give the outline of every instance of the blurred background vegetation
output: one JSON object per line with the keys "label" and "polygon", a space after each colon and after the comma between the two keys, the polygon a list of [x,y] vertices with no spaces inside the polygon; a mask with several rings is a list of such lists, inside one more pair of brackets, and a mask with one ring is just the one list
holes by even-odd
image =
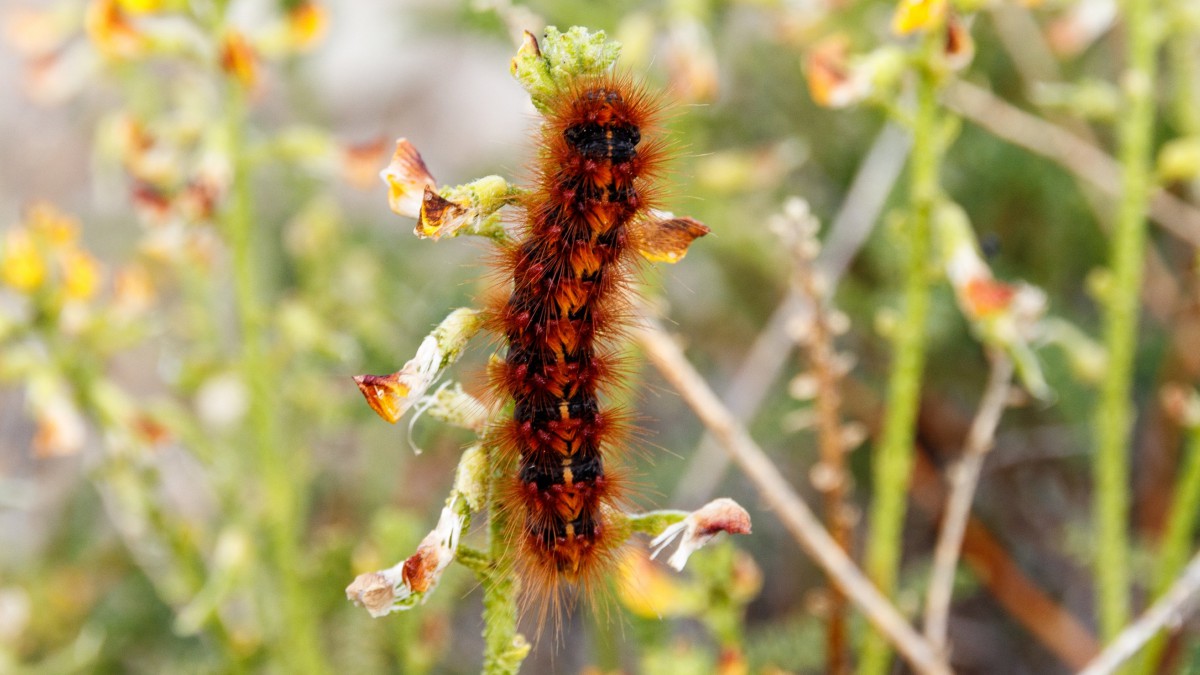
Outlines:
{"label": "blurred background vegetation", "polygon": [[[375,620],[346,600],[344,588],[355,575],[402,561],[434,525],[468,435],[426,419],[387,426],[365,405],[350,376],[396,371],[443,316],[483,294],[482,243],[418,240],[389,208],[379,172],[399,135],[414,142],[438,180],[455,185],[492,172],[523,180],[536,115],[507,68],[523,31],[577,25],[603,30],[625,46],[619,67],[673,93],[669,134],[677,150],[664,206],[713,228],[681,264],[646,270],[643,291],[685,345],[688,356],[812,505],[828,492],[812,423],[811,354],[798,343],[790,306],[808,276],[776,226],[787,199],[800,196],[823,225],[814,300],[830,299],[848,464],[839,475],[849,549],[858,560],[870,535],[873,450],[879,445],[915,216],[906,165],[921,77],[936,78],[936,127],[917,143],[934,143],[939,205],[956,205],[994,277],[1045,292],[1035,327],[1021,335],[1049,389],[1007,410],[982,473],[955,586],[948,638],[956,672],[1055,673],[1077,670],[1113,633],[1097,621],[1097,494],[1093,491],[1106,301],[1123,277],[1109,273],[1109,241],[1124,195],[1080,173],[1101,166],[1038,135],[1048,124],[1115,157],[1128,136],[1117,127],[1133,113],[1124,82],[1131,22],[1115,0],[896,2],[889,0],[434,1],[6,0],[0,69],[0,377],[0,672],[478,672],[483,649],[480,592],[467,571],[454,566],[424,607]],[[651,450],[638,460],[642,507],[694,509],[718,494],[734,497],[753,515],[754,534],[700,552],[682,577],[655,565],[640,573],[661,583],[652,608],[628,597],[605,614],[577,613],[558,640],[536,641],[527,672],[825,672],[832,597],[824,579],[667,384],[630,347],[631,392]],[[1121,457],[1129,503],[1115,521],[1129,540],[1115,551],[1129,570],[1131,614],[1145,608],[1191,556],[1200,479],[1200,290],[1196,263],[1200,154],[1200,20],[1193,1],[1167,0],[1136,16],[1156,34],[1151,138],[1140,150],[1184,237],[1150,223],[1129,403],[1137,412]],[[892,596],[901,611],[919,617],[944,498],[943,473],[959,453],[986,380],[996,337],[978,325],[939,261],[949,236],[934,213],[934,246],[918,267],[930,291],[912,470],[902,476],[910,507],[892,544],[902,552]],[[1200,628],[1185,622],[1141,669],[1200,672]],[[898,3],[942,8],[934,29],[895,26]],[[454,377],[476,388],[494,343],[479,339]],[[860,641],[866,622],[851,614],[852,645]],[[930,44],[931,30],[966,44]]]}

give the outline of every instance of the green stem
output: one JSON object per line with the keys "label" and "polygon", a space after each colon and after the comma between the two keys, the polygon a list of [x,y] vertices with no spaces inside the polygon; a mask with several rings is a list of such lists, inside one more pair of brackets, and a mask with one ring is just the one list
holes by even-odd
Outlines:
{"label": "green stem", "polygon": [[[913,126],[913,145],[910,168],[910,194],[911,214],[907,220],[907,263],[904,300],[905,310],[894,339],[895,360],[888,382],[887,410],[880,442],[872,462],[873,497],[870,520],[870,533],[865,552],[865,571],[886,597],[894,594],[901,550],[907,491],[913,463],[914,428],[925,359],[925,330],[930,299],[927,269],[931,245],[931,216],[939,192],[938,173],[941,153],[937,102],[938,76],[928,67],[928,58],[919,67],[916,91],[917,103]],[[860,672],[869,675],[880,675],[888,670],[892,650],[881,634],[871,629],[861,647]],[[923,52],[927,57],[934,55],[940,43],[941,31],[931,31],[926,37]]]}
{"label": "green stem", "polygon": [[1098,616],[1101,638],[1108,641],[1116,636],[1129,619],[1129,589],[1127,516],[1129,503],[1128,446],[1131,417],[1131,386],[1146,233],[1145,213],[1150,187],[1150,165],[1155,108],[1154,96],[1157,40],[1151,0],[1130,0],[1125,3],[1128,67],[1123,79],[1127,101],[1119,129],[1123,190],[1112,240],[1112,262],[1114,282],[1106,307],[1105,338],[1109,359],[1096,415],[1096,458],[1094,464],[1094,514],[1097,539],[1096,576]]}
{"label": "green stem", "polygon": [[488,459],[490,468],[488,498],[490,568],[483,578],[484,596],[484,631],[485,647],[483,669],[483,675],[515,675],[529,649],[524,637],[517,632],[518,610],[517,599],[518,585],[510,570],[503,562],[510,544],[507,513],[500,506],[500,498],[505,474],[496,461],[497,451],[489,446]]}
{"label": "green stem", "polygon": [[294,468],[285,456],[272,403],[278,399],[272,384],[276,379],[267,353],[263,309],[255,276],[256,260],[253,231],[254,223],[250,178],[243,150],[247,111],[244,91],[230,81],[226,103],[226,132],[233,172],[230,203],[224,214],[224,223],[232,254],[234,294],[241,335],[240,371],[249,393],[246,440],[249,446],[246,453],[253,463],[252,476],[260,480],[264,500],[261,523],[270,554],[266,578],[277,580],[278,588],[264,589],[264,594],[279,593],[282,628],[278,653],[283,655],[285,670],[296,673],[318,673],[326,670],[321,656],[319,635],[311,604],[304,591],[298,547],[299,501],[294,487],[297,483]]}
{"label": "green stem", "polygon": [[[1172,74],[1171,88],[1172,96],[1170,104],[1173,120],[1180,134],[1184,136],[1200,135],[1200,97],[1196,91],[1194,75],[1196,71],[1197,43],[1200,36],[1181,26],[1171,37],[1167,45],[1168,56]],[[1174,5],[1174,12],[1182,17],[1186,10],[1184,6],[1193,0],[1175,0]],[[1182,24],[1184,18],[1176,19]]]}
{"label": "green stem", "polygon": [[[1158,565],[1153,581],[1152,599],[1159,599],[1180,573],[1190,557],[1193,537],[1200,514],[1200,425],[1190,429],[1181,475],[1176,486],[1160,550]],[[1160,634],[1146,646],[1141,671],[1147,674],[1159,671],[1158,662],[1166,645],[1165,635]]]}

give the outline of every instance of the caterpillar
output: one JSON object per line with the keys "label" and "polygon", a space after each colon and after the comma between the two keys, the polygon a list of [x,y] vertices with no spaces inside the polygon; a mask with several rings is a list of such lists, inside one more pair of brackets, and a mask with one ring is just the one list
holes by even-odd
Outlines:
{"label": "caterpillar", "polygon": [[589,593],[608,570],[625,535],[616,531],[611,514],[627,497],[628,482],[613,461],[629,428],[623,412],[605,404],[603,396],[618,374],[612,339],[619,334],[629,305],[639,223],[649,220],[666,145],[656,133],[662,110],[661,101],[627,76],[609,74],[580,77],[561,84],[545,104],[531,186],[521,198],[520,236],[502,250],[500,269],[511,285],[511,293],[495,303],[489,312],[491,327],[507,342],[506,354],[493,369],[492,383],[497,394],[511,401],[512,414],[503,425],[498,446],[515,471],[502,502],[512,531],[515,570],[531,599],[559,609],[571,588]]}

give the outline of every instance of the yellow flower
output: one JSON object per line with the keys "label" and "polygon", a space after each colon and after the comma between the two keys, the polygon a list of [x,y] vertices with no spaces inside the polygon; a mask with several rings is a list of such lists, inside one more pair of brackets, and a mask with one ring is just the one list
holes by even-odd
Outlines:
{"label": "yellow flower", "polygon": [[16,229],[7,233],[3,253],[0,257],[0,275],[6,283],[19,291],[29,293],[40,287],[45,280],[47,272],[46,265],[34,240],[27,229]]}
{"label": "yellow flower", "polygon": [[893,32],[899,35],[906,35],[919,31],[926,31],[939,27],[946,17],[947,6],[946,0],[901,0],[893,17],[892,26]]}
{"label": "yellow flower", "polygon": [[289,11],[287,17],[288,36],[293,47],[300,50],[309,49],[319,42],[324,35],[327,27],[327,14],[324,8],[316,2],[305,1],[298,4]]}
{"label": "yellow flower", "polygon": [[26,221],[30,230],[36,233],[52,247],[57,248],[72,244],[78,240],[79,232],[79,222],[74,218],[58,210],[54,205],[47,202],[35,202],[27,211]]}
{"label": "yellow flower", "polygon": [[152,13],[161,10],[165,4],[163,0],[117,0],[120,9],[129,13],[140,14]]}
{"label": "yellow flower", "polygon": [[85,26],[88,36],[99,51],[105,55],[123,58],[133,57],[140,53],[145,45],[145,37],[128,19],[117,0],[93,0],[88,6],[85,18]]}
{"label": "yellow flower", "polygon": [[90,253],[78,248],[72,248],[63,252],[60,262],[63,276],[63,285],[65,294],[68,299],[85,300],[95,295],[99,285],[101,276],[101,265]]}

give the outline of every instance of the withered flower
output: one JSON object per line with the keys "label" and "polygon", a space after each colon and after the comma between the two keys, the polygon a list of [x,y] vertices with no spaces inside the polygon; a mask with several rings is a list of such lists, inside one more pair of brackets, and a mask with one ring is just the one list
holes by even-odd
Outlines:
{"label": "withered flower", "polygon": [[418,151],[406,138],[399,138],[391,162],[379,175],[388,188],[388,202],[393,212],[406,217],[417,218],[421,215],[425,192],[431,188],[436,189],[436,182],[429,172]]}
{"label": "withered flower", "polygon": [[254,49],[244,34],[236,30],[229,30],[222,39],[219,54],[219,62],[222,69],[231,77],[246,89],[253,89],[258,81],[258,69],[257,56]]}
{"label": "withered flower", "polygon": [[397,423],[413,402],[412,389],[414,374],[402,370],[388,375],[362,375],[354,376],[354,380],[370,406],[380,417],[391,423]]}
{"label": "withered flower", "polygon": [[378,618],[392,612],[410,609],[423,602],[436,587],[445,569],[454,558],[465,519],[456,509],[453,501],[443,509],[436,528],[424,538],[412,556],[390,568],[360,575],[346,588],[347,597],[357,605],[365,607],[372,617]]}
{"label": "withered flower", "polygon": [[814,102],[824,107],[833,108],[843,108],[859,102],[865,98],[870,90],[870,84],[860,73],[852,69],[849,64],[849,40],[843,35],[835,35],[818,42],[806,55],[804,65],[810,94]]}
{"label": "withered flower", "polygon": [[943,53],[946,65],[953,70],[958,71],[964,69],[973,59],[975,52],[975,44],[968,28],[961,18],[955,12],[950,12],[947,21]]}
{"label": "withered flower", "polygon": [[415,233],[422,238],[432,238],[436,240],[444,236],[452,236],[475,219],[472,209],[468,206],[442,197],[431,187],[426,187],[423,193],[418,222]]}
{"label": "withered flower", "polygon": [[681,534],[683,534],[676,552],[668,559],[668,564],[678,571],[682,570],[691,554],[708,543],[717,535],[723,532],[734,534],[749,534],[751,530],[751,523],[749,515],[742,507],[730,498],[717,498],[690,514],[682,520],[665,528],[650,544],[653,549],[651,559],[655,558]]}
{"label": "withered flower", "polygon": [[397,422],[409,408],[425,396],[429,388],[445,369],[457,359],[466,343],[479,329],[482,321],[477,310],[462,308],[454,311],[429,335],[422,342],[413,358],[400,370],[389,375],[361,375],[353,377],[370,406],[384,419],[392,423]]}

